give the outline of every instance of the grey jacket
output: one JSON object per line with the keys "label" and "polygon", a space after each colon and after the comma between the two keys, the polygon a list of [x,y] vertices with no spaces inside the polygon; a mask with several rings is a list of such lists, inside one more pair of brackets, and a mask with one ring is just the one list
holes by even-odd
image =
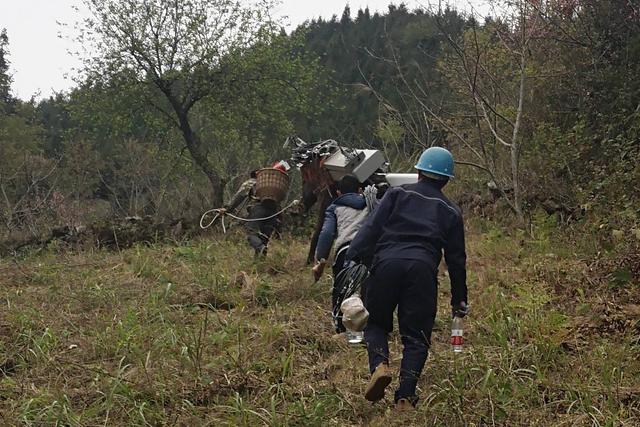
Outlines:
{"label": "grey jacket", "polygon": [[327,259],[334,243],[336,248],[339,248],[350,242],[355,236],[364,220],[368,216],[369,210],[364,196],[356,193],[348,193],[339,197],[326,209],[324,222],[319,237],[315,256],[316,260]]}

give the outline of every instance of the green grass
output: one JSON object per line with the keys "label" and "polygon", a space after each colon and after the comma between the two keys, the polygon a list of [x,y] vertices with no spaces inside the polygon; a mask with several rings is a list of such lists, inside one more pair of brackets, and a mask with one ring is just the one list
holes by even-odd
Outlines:
{"label": "green grass", "polygon": [[[330,283],[328,276],[315,286],[305,261],[306,242],[290,237],[274,242],[268,258],[256,264],[241,235],[196,240],[180,245],[139,246],[122,252],[46,252],[0,262],[0,425],[181,425],[314,426],[337,425],[447,425],[632,426],[640,424],[639,352],[638,283],[610,287],[610,277],[594,269],[592,246],[555,238],[550,224],[542,224],[533,236],[501,230],[489,223],[470,221],[468,239],[471,315],[466,322],[467,345],[464,354],[454,356],[448,347],[448,283],[445,274],[441,278],[440,310],[429,359],[419,385],[421,400],[418,412],[407,419],[392,412],[390,398],[373,406],[362,398],[368,375],[365,350],[332,338],[329,313]],[[399,368],[400,339],[392,334],[392,368]]]}

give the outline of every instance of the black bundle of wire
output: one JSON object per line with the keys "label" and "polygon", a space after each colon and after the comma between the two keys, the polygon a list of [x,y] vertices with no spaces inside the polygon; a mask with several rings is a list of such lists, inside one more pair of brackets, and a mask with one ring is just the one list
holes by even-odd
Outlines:
{"label": "black bundle of wire", "polygon": [[343,269],[335,278],[338,289],[340,289],[340,293],[336,301],[336,304],[333,308],[333,317],[336,319],[340,318],[340,308],[343,301],[352,296],[359,291],[362,285],[369,275],[369,269],[363,264],[355,264]]}

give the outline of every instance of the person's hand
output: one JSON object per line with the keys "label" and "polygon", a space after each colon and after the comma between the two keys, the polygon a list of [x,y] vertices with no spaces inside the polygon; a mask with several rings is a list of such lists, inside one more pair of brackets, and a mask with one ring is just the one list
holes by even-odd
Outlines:
{"label": "person's hand", "polygon": [[326,260],[322,259],[322,260],[316,262],[316,263],[312,269],[314,280],[316,283],[321,278],[326,264]]}
{"label": "person's hand", "polygon": [[218,213],[220,216],[224,216],[226,214],[227,210],[226,208],[220,208],[219,210],[218,208]]}
{"label": "person's hand", "polygon": [[464,301],[461,302],[452,306],[452,314],[454,317],[458,317],[463,318],[469,313],[469,305]]}

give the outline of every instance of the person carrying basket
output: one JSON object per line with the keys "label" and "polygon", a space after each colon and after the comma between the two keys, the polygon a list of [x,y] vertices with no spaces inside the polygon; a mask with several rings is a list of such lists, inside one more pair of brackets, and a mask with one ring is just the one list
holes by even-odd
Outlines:
{"label": "person carrying basket", "polygon": [[280,210],[280,203],[285,199],[288,189],[290,180],[288,175],[289,165],[284,161],[278,161],[270,168],[259,169],[251,172],[251,178],[244,182],[231,200],[219,213],[223,214],[227,212],[234,214],[245,207],[248,214],[246,225],[247,235],[247,241],[254,251],[256,259],[266,256],[270,239],[274,233],[279,233],[281,226],[281,221],[278,214]]}

